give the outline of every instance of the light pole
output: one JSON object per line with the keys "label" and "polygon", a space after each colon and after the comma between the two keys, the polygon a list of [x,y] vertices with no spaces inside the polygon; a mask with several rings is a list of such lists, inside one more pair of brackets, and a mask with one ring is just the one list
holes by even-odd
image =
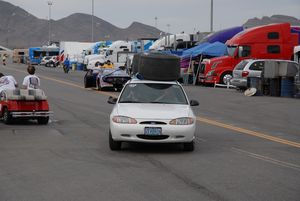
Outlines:
{"label": "light pole", "polygon": [[48,1],[47,3],[49,7],[49,32],[48,45],[50,45],[51,41],[51,7],[53,4],[53,2],[52,1]]}
{"label": "light pole", "polygon": [[211,0],[211,17],[210,28],[210,32],[213,32],[213,0]]}
{"label": "light pole", "polygon": [[91,42],[94,42],[94,0],[92,0],[92,17],[91,32]]}
{"label": "light pole", "polygon": [[166,25],[168,29],[168,35],[170,32],[170,26],[172,25],[168,24]]}

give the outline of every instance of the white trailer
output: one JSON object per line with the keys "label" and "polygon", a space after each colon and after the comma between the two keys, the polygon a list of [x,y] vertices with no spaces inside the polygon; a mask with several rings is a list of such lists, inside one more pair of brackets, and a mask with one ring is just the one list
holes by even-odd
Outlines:
{"label": "white trailer", "polygon": [[70,62],[74,62],[83,63],[82,53],[84,50],[91,49],[91,47],[96,43],[81,42],[63,41],[61,42],[60,43],[60,55],[62,59],[60,60],[62,61],[67,57],[69,58]]}
{"label": "white trailer", "polygon": [[151,50],[165,50],[163,49],[174,47],[175,43],[177,43],[179,41],[190,41],[191,39],[190,35],[188,34],[183,33],[181,34],[167,35],[155,41],[149,48]]}

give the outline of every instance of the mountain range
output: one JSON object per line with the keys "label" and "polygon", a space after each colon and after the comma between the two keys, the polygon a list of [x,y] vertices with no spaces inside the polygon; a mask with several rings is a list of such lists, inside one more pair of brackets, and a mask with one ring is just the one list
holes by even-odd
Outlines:
{"label": "mountain range", "polygon": [[[49,38],[49,21],[44,19],[40,19],[29,13],[23,9],[8,2],[2,1],[0,0],[0,45],[11,48],[25,48],[29,47],[47,45]],[[51,41],[70,41],[91,42],[91,15],[79,13],[76,13],[59,20],[50,20],[51,30]],[[139,38],[158,38],[161,31],[152,26],[149,26],[138,22],[134,22],[128,27],[124,29],[117,27],[106,21],[94,16],[94,41],[109,40],[131,40]]]}
{"label": "mountain range", "polygon": [[[0,45],[13,49],[14,48],[25,48],[37,46],[47,45],[49,38],[49,21],[44,19],[40,19],[29,13],[23,9],[8,2],[0,0]],[[57,42],[60,41],[71,41],[90,42],[92,37],[91,34],[91,15],[79,13],[76,13],[59,20],[50,20],[51,30],[51,41]],[[157,38],[162,31],[161,31],[154,27],[137,22],[133,22],[130,26],[124,29],[118,27],[106,21],[94,16],[94,41],[109,40],[134,40],[140,38]],[[288,22],[295,26],[300,26],[300,20],[291,16],[279,15],[274,15],[270,17],[253,18],[246,21],[243,25],[245,28],[273,23],[284,22]]]}

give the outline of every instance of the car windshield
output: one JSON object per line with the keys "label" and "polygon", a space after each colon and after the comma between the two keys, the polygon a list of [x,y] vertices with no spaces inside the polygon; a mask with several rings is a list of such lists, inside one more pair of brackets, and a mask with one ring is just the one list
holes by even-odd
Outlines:
{"label": "car windshield", "polygon": [[164,104],[188,104],[186,97],[181,86],[176,84],[171,84],[149,83],[132,83],[127,85],[126,85],[120,97],[119,102],[120,103],[143,103]]}
{"label": "car windshield", "polygon": [[247,64],[248,63],[250,62],[246,60],[244,60],[242,61],[236,65],[235,69],[233,70],[243,70],[244,68]]}

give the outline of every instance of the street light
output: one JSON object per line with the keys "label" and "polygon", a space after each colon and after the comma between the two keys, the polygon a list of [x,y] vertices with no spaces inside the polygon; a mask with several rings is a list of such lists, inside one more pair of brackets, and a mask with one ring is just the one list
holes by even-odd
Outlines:
{"label": "street light", "polygon": [[53,2],[52,1],[48,1],[47,3],[49,7],[49,32],[48,45],[50,45],[51,41],[51,7],[53,4]]}
{"label": "street light", "polygon": [[157,23],[158,17],[156,15],[154,19],[155,19],[155,28],[157,28]]}
{"label": "street light", "polygon": [[92,0],[92,23],[91,27],[92,25],[91,29],[92,27],[91,32],[91,42],[95,41],[94,40],[94,0]]}
{"label": "street light", "polygon": [[210,28],[210,32],[213,32],[213,0],[211,0],[211,17]]}
{"label": "street light", "polygon": [[172,25],[168,24],[166,25],[168,29],[168,35],[170,32],[170,26]]}

